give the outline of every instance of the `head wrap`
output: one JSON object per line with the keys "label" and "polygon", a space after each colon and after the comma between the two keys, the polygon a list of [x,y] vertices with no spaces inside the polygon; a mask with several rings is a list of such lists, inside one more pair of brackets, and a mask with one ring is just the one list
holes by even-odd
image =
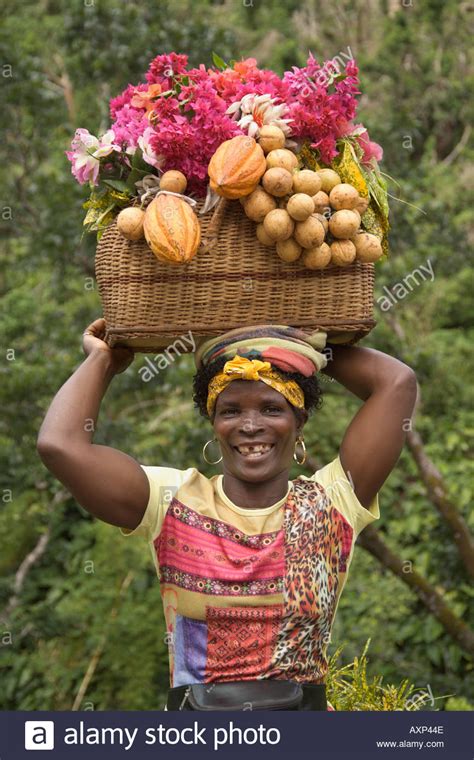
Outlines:
{"label": "head wrap", "polygon": [[253,380],[260,380],[273,388],[283,395],[291,404],[300,409],[304,409],[304,394],[300,386],[294,381],[284,379],[276,370],[272,369],[270,362],[263,362],[256,359],[249,360],[236,354],[234,359],[226,362],[222,371],[213,377],[209,383],[208,390],[207,408],[208,416],[212,415],[217,397],[227,386],[231,382],[236,379]]}
{"label": "head wrap", "polygon": [[322,351],[326,343],[326,332],[318,331],[309,335],[297,328],[278,325],[262,325],[239,328],[229,331],[222,335],[201,341],[195,353],[195,362],[198,369],[224,357],[228,360],[222,371],[212,378],[209,384],[207,409],[210,417],[217,397],[233,379],[260,380],[273,387],[285,396],[290,403],[299,408],[304,408],[304,393],[295,381],[283,379],[278,369],[288,372],[297,372],[309,377],[326,366],[327,360]]}

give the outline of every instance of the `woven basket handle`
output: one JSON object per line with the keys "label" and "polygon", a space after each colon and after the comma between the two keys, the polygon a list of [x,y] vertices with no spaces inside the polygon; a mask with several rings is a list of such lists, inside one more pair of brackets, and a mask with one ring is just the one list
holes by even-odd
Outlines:
{"label": "woven basket handle", "polygon": [[210,252],[214,249],[217,244],[219,232],[222,224],[228,203],[228,199],[222,198],[218,202],[210,221],[206,232],[201,241],[201,246],[205,251]]}

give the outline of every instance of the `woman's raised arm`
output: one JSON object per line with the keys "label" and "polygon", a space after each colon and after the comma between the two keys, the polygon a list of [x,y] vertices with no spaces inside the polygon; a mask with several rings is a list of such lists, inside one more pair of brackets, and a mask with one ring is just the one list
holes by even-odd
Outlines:
{"label": "woman's raised arm", "polygon": [[100,336],[104,334],[105,324],[104,319],[98,319],[85,330],[83,343],[86,359],[60,389],[50,405],[38,435],[37,450],[45,466],[63,483],[80,505],[100,519],[113,525],[133,529],[140,523],[149,499],[149,488],[148,479],[137,461],[128,455],[110,447],[93,444],[92,439],[96,427],[101,401],[113,377],[124,370],[133,360],[133,352],[128,349],[118,348],[110,349]]}
{"label": "woman's raised arm", "polygon": [[357,497],[363,506],[368,507],[399,459],[409,427],[417,396],[417,385],[415,373],[404,363],[384,353],[368,348],[349,346],[332,346],[333,356],[324,372],[339,382],[364,402],[347,429],[340,448],[341,465],[352,482]]}

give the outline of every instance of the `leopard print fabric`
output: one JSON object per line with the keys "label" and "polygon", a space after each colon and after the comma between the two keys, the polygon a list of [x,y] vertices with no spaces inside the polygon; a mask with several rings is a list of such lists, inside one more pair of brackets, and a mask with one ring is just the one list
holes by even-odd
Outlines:
{"label": "leopard print fabric", "polygon": [[285,508],[285,579],[283,616],[269,671],[264,674],[266,678],[289,678],[298,682],[324,682],[327,672],[326,650],[329,643],[332,625],[339,597],[345,581],[346,565],[353,545],[353,531],[351,526],[332,504],[323,487],[316,482],[299,478],[294,481]]}

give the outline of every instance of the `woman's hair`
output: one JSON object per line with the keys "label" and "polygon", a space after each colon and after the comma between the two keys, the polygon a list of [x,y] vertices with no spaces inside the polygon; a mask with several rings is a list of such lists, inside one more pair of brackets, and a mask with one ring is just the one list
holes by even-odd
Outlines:
{"label": "woman's hair", "polygon": [[[223,356],[208,365],[200,368],[196,373],[193,379],[193,397],[194,403],[202,416],[208,419],[207,409],[208,387],[210,380],[222,370],[228,359]],[[297,372],[288,372],[275,368],[284,379],[293,380],[298,383],[304,394],[305,410],[310,413],[321,406],[322,402],[322,392],[316,376],[307,377]],[[294,408],[295,415],[299,409]]]}

